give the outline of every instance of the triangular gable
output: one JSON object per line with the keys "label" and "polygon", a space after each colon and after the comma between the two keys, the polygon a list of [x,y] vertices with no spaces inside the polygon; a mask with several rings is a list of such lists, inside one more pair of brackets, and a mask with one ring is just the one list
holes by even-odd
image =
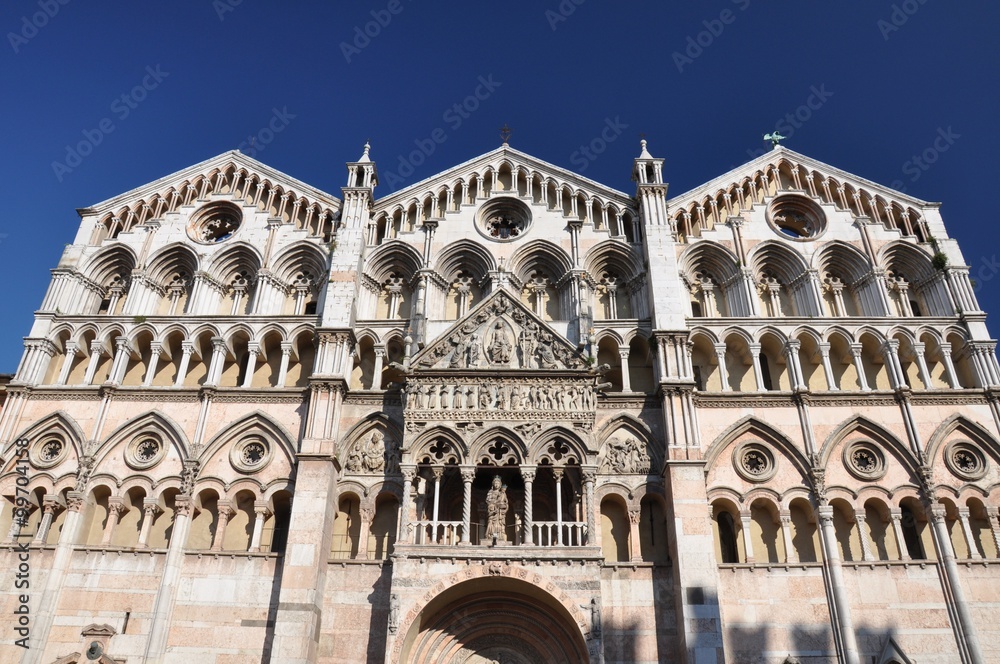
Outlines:
{"label": "triangular gable", "polygon": [[608,202],[615,202],[624,207],[634,207],[633,198],[625,193],[584,177],[580,175],[504,145],[381,198],[376,201],[376,210],[387,209],[415,198],[420,198],[428,192],[437,192],[442,186],[450,188],[459,180],[477,173],[481,176],[491,167],[495,172],[504,163],[525,168],[530,176],[541,175],[543,179],[553,179],[560,185],[565,184],[576,190],[582,190],[592,197],[596,196]]}
{"label": "triangular gable", "polygon": [[889,201],[898,203],[903,206],[926,207],[938,207],[939,203],[928,202],[903,193],[886,186],[847,172],[820,161],[781,146],[772,150],[705,183],[668,200],[668,207],[672,209],[683,207],[708,197],[713,199],[716,194],[740,186],[744,181],[758,173],[763,172],[783,161],[799,166],[805,172],[815,171],[842,184],[846,184],[857,190],[864,189]]}
{"label": "triangular gable", "polygon": [[323,206],[339,210],[340,202],[338,198],[268,166],[236,150],[231,150],[111,198],[78,210],[80,214],[101,214],[127,206],[137,200],[153,198],[199,177],[233,166],[246,171],[296,194],[298,198],[303,196]]}
{"label": "triangular gable", "polygon": [[585,370],[587,365],[577,349],[544,321],[501,288],[493,293],[452,326],[434,342],[423,349],[410,362],[414,370],[492,371],[532,371]]}

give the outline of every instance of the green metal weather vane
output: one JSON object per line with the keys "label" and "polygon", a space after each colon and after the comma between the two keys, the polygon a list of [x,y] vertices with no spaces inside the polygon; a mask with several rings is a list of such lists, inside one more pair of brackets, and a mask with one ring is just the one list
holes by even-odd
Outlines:
{"label": "green metal weather vane", "polygon": [[763,137],[764,140],[771,142],[773,148],[778,146],[781,140],[783,140],[787,137],[781,135],[779,132],[775,131],[774,133],[765,134]]}

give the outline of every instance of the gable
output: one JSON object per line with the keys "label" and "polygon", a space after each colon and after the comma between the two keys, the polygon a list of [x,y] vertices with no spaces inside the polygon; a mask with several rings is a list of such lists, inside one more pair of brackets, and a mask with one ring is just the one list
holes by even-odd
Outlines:
{"label": "gable", "polygon": [[411,367],[421,370],[516,372],[574,370],[581,371],[587,369],[587,364],[577,349],[544,321],[504,290],[500,289],[494,292],[414,357]]}

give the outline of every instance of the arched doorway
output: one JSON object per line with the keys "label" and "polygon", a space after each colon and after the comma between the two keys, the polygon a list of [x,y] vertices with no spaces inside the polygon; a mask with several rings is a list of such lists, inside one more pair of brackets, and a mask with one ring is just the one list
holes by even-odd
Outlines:
{"label": "arched doorway", "polygon": [[589,662],[586,641],[576,621],[561,603],[538,586],[511,577],[485,577],[461,583],[444,591],[425,606],[406,633],[399,662],[410,664],[492,664],[496,662],[507,664],[581,664]]}

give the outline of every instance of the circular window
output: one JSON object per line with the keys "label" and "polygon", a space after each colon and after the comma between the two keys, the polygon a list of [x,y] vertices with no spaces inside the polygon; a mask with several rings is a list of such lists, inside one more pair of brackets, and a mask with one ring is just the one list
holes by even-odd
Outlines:
{"label": "circular window", "polygon": [[516,198],[502,197],[490,201],[481,207],[478,215],[477,226],[481,234],[494,241],[512,241],[522,236],[527,230],[530,224],[531,218],[530,210],[526,204]]}
{"label": "circular window", "polygon": [[68,451],[68,446],[61,437],[53,435],[41,439],[32,446],[29,451],[29,459],[33,466],[40,469],[50,468],[58,464],[66,458]]}
{"label": "circular window", "polygon": [[225,241],[233,236],[242,224],[243,216],[241,208],[233,203],[225,202],[214,202],[203,207],[192,216],[187,231],[190,238],[195,241],[204,244],[213,244]]}
{"label": "circular window", "polygon": [[242,440],[233,446],[230,456],[231,463],[238,470],[244,472],[255,472],[267,465],[271,457],[271,447],[264,439],[257,437],[250,437]]}
{"label": "circular window", "polygon": [[734,451],[733,458],[733,464],[739,474],[745,479],[752,482],[764,482],[772,478],[777,471],[774,456],[769,448],[760,442],[748,442],[738,446]]}
{"label": "circular window", "polygon": [[804,196],[794,194],[779,196],[773,199],[768,206],[766,212],[766,217],[769,224],[778,234],[787,239],[799,241],[815,240],[826,231],[826,217],[820,206],[814,201]]}
{"label": "circular window", "polygon": [[879,447],[868,441],[858,441],[845,447],[843,463],[850,473],[859,479],[868,481],[878,479],[884,476],[886,471],[885,457]]}
{"label": "circular window", "polygon": [[946,464],[951,472],[962,479],[971,480],[978,480],[984,477],[988,468],[986,458],[978,447],[967,441],[957,441],[948,445],[945,450],[944,456]]}
{"label": "circular window", "polygon": [[145,435],[138,437],[129,444],[125,451],[125,461],[131,467],[138,470],[148,469],[160,462],[165,455],[166,447],[158,437]]}

